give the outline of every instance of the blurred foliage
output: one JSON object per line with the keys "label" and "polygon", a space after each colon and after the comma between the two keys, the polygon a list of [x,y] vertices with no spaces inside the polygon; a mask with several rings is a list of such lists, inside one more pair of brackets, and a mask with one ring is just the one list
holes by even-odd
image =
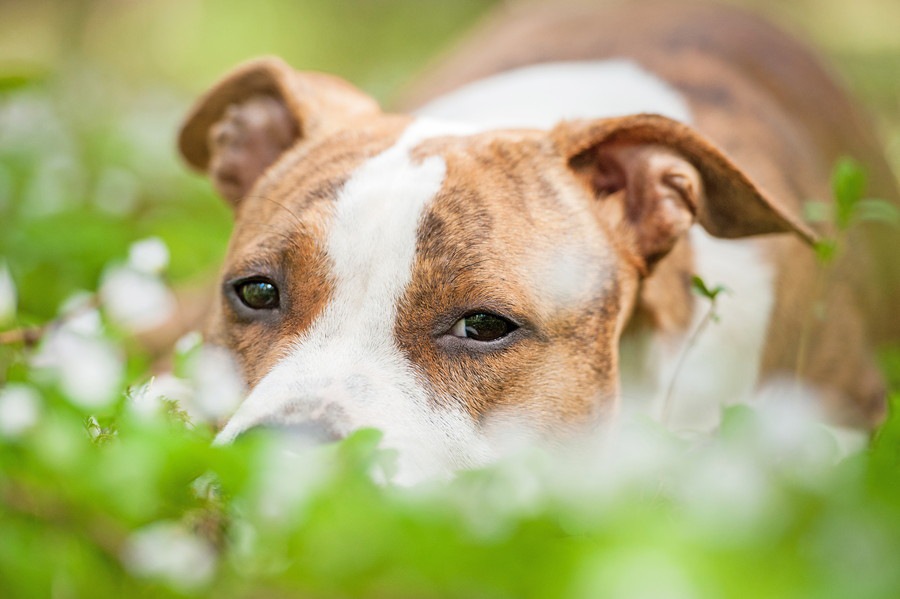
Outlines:
{"label": "blurred foliage", "polygon": [[0,592],[5,597],[156,597],[192,595],[214,597],[731,597],[816,597],[893,598],[900,587],[896,558],[900,553],[900,397],[895,397],[893,414],[867,451],[839,460],[828,432],[746,407],[730,409],[717,436],[686,441],[645,422],[632,423],[632,443],[643,448],[636,455],[613,451],[604,462],[589,455],[564,459],[533,451],[510,458],[488,469],[464,473],[454,480],[404,488],[375,483],[390,471],[391,453],[377,448],[378,432],[361,431],[335,447],[295,448],[264,434],[251,435],[230,446],[213,446],[210,428],[187,426],[172,410],[142,411],[125,399],[89,417],[50,388],[31,381],[30,388],[40,389],[42,415],[27,431],[0,439]]}
{"label": "blurred foliage", "polygon": [[[868,450],[840,460],[828,432],[804,429],[793,444],[765,413],[742,408],[730,409],[721,430],[710,438],[680,439],[646,422],[633,424],[640,447],[657,448],[652,460],[598,463],[589,457],[561,461],[542,454],[513,456],[495,467],[408,489],[372,482],[390,477],[391,452],[377,448],[377,432],[362,431],[338,446],[285,450],[282,440],[258,433],[226,448],[212,445],[212,426],[186,424],[187,416],[159,393],[147,409],[148,387],[126,386],[147,376],[150,357],[107,310],[98,311],[82,298],[102,287],[114,268],[138,262],[128,256],[138,240],[160,239],[171,256],[160,277],[175,288],[206,280],[222,258],[230,227],[230,214],[205,181],[186,172],[176,159],[174,133],[191,97],[235,63],[258,54],[277,53],[296,66],[339,73],[384,100],[494,2],[483,0],[270,0],[252,3],[235,0],[0,0],[0,331],[45,323],[66,313],[37,348],[0,346],[0,597],[439,597],[897,597],[900,580],[900,422],[897,405]],[[777,13],[823,45],[876,112],[894,157],[900,157],[900,53],[897,2],[806,0],[791,3],[747,2]],[[101,356],[109,368],[107,385],[87,379],[79,356]],[[835,182],[840,194],[856,198],[853,166],[848,164]],[[193,346],[185,343],[176,359],[176,373],[187,381]],[[886,352],[885,367],[897,389],[900,357]],[[97,402],[80,392],[85,386],[99,394]]]}
{"label": "blurred foliage", "polygon": [[865,197],[866,185],[866,173],[859,163],[847,156],[838,161],[832,172],[831,184],[833,201],[828,203],[809,201],[804,206],[805,217],[808,222],[827,223],[837,234],[825,237],[816,242],[815,247],[818,259],[824,264],[831,264],[846,243],[845,236],[853,226],[867,222],[876,222],[896,228],[900,223],[900,208],[887,200]]}

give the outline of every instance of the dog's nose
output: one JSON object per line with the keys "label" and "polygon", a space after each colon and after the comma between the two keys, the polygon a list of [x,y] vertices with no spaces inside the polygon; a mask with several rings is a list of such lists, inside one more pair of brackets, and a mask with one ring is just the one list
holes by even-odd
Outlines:
{"label": "dog's nose", "polygon": [[296,422],[290,422],[272,419],[259,422],[240,430],[222,430],[216,440],[216,444],[229,444],[241,436],[256,431],[262,431],[271,433],[294,444],[303,446],[322,445],[337,442],[343,439],[346,435],[330,422],[319,419],[313,419]]}
{"label": "dog's nose", "polygon": [[282,402],[254,402],[255,396],[252,394],[225,425],[216,437],[216,444],[228,444],[248,431],[261,429],[280,432],[282,437],[290,437],[299,441],[304,439],[310,444],[322,444],[340,441],[352,430],[351,420],[340,405],[317,396],[305,396]]}

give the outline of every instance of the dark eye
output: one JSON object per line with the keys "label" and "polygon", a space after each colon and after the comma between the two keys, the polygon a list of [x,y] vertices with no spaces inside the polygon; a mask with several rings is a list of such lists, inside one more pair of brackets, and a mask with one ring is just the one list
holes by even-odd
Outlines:
{"label": "dark eye", "polygon": [[279,307],[279,293],[277,287],[270,281],[263,279],[249,279],[235,283],[234,287],[237,294],[242,303],[248,307],[255,310],[267,310],[274,309]]}
{"label": "dark eye", "polygon": [[487,313],[475,313],[458,320],[450,330],[450,334],[459,338],[466,338],[481,342],[487,342],[496,340],[506,336],[516,329],[517,325],[502,317]]}

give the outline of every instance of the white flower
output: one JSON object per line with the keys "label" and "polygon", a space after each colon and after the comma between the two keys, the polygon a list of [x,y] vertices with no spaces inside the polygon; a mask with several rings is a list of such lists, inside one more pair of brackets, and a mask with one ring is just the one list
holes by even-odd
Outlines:
{"label": "white flower", "polygon": [[192,331],[187,333],[178,339],[175,345],[175,350],[177,354],[184,355],[202,344],[203,338],[200,332],[196,331]]}
{"label": "white flower", "polygon": [[0,261],[0,324],[9,323],[14,319],[17,308],[17,294],[15,284],[10,273],[7,265],[4,261]]}
{"label": "white flower", "polygon": [[37,368],[49,369],[55,376],[67,397],[82,408],[93,409],[105,406],[112,402],[117,396],[124,373],[124,366],[122,358],[112,343],[102,338],[85,336],[69,329],[64,326],[51,332],[43,342],[39,351],[32,359],[32,365]]}
{"label": "white flower", "polygon": [[131,267],[116,266],[107,269],[104,274],[101,289],[103,304],[109,317],[120,326],[132,332],[145,331],[161,325],[172,315],[176,307],[174,296],[162,281],[155,275],[142,272]]}
{"label": "white flower", "polygon": [[157,237],[150,237],[131,244],[129,250],[128,263],[130,267],[139,272],[147,274],[158,274],[164,271],[167,267],[169,263],[169,251],[163,240]]}
{"label": "white flower", "polygon": [[[221,347],[208,345],[203,347],[191,361],[189,367],[191,374],[191,379],[195,389],[194,398],[194,407],[200,417],[215,421],[231,415],[245,396],[246,391],[239,367],[229,352]],[[189,413],[193,414],[193,410],[189,409]]]}
{"label": "white flower", "polygon": [[[148,415],[158,412],[164,398],[176,402],[179,408],[185,411],[192,422],[217,422],[233,413],[246,394],[246,390],[239,368],[227,350],[221,347],[200,345],[199,351],[189,357],[186,366],[188,378],[180,378],[168,372],[153,379],[131,394],[132,406],[139,414]],[[193,348],[195,339],[186,339],[184,345]]]}
{"label": "white flower", "polygon": [[796,381],[778,380],[768,383],[757,394],[756,400],[758,407],[755,412],[758,419],[757,441],[760,453],[768,456],[773,460],[790,463],[798,467],[798,471],[813,469],[817,471],[833,465],[841,456],[835,439],[827,433],[824,424],[826,420],[815,390]]}
{"label": "white flower", "polygon": [[294,436],[288,431],[282,431],[273,435],[273,441],[255,469],[259,482],[257,487],[255,509],[260,516],[274,522],[285,522],[288,517],[301,518],[306,516],[306,508],[309,502],[330,479],[335,470],[335,465],[330,456],[309,445],[307,440],[298,436]]}
{"label": "white flower", "polygon": [[36,424],[40,415],[40,398],[37,392],[30,386],[19,384],[10,384],[0,390],[0,435],[9,438],[15,438],[20,436]]}
{"label": "white flower", "polygon": [[213,547],[206,541],[188,532],[177,522],[157,522],[135,532],[128,540],[122,559],[127,568],[137,576],[161,578],[177,589],[184,591],[194,590],[208,583],[214,574],[216,565],[216,555]]}
{"label": "white flower", "polygon": [[780,507],[775,487],[764,469],[765,463],[749,446],[734,450],[718,442],[704,448],[689,461],[683,456],[682,471],[678,478],[678,494],[688,510],[705,529],[723,538],[747,533],[751,534],[761,532],[767,516],[775,512]]}
{"label": "white flower", "polygon": [[188,381],[178,378],[170,373],[166,373],[152,379],[131,394],[131,405],[137,413],[143,416],[151,416],[160,412],[165,399],[176,402],[180,407],[188,404],[192,395],[192,388]]}
{"label": "white flower", "polygon": [[87,337],[100,337],[103,333],[103,325],[99,310],[90,306],[94,296],[87,292],[82,291],[74,294],[65,301],[60,308],[60,313],[64,319],[64,328],[68,331]]}
{"label": "white flower", "polygon": [[[187,378],[180,378],[171,373],[166,373],[152,379],[131,394],[131,405],[139,414],[150,415],[159,411],[163,400],[175,401],[179,408],[185,411],[192,422],[217,422],[233,413],[246,394],[246,390],[239,368],[227,350],[221,347],[200,345],[198,351],[190,356],[186,365]],[[184,345],[194,347],[195,339],[186,339]]]}

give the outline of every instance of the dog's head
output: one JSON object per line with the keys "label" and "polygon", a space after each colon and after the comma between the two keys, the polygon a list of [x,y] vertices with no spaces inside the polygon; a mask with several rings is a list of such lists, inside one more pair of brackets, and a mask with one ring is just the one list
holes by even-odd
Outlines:
{"label": "dog's head", "polygon": [[220,435],[227,440],[256,425],[297,426],[336,439],[359,427],[380,427],[388,445],[399,447],[410,471],[459,468],[482,461],[492,452],[483,429],[495,416],[512,418],[539,432],[564,430],[606,418],[617,407],[618,340],[638,297],[641,282],[695,221],[721,238],[806,229],[777,208],[713,146],[683,124],[651,115],[561,123],[552,130],[472,131],[462,126],[382,113],[375,102],[348,84],[326,75],[296,72],[276,59],[263,59],[237,69],[205,95],[190,114],[181,133],[180,148],[188,163],[207,174],[234,208],[236,222],[209,331],[211,340],[234,351],[252,392]]}

